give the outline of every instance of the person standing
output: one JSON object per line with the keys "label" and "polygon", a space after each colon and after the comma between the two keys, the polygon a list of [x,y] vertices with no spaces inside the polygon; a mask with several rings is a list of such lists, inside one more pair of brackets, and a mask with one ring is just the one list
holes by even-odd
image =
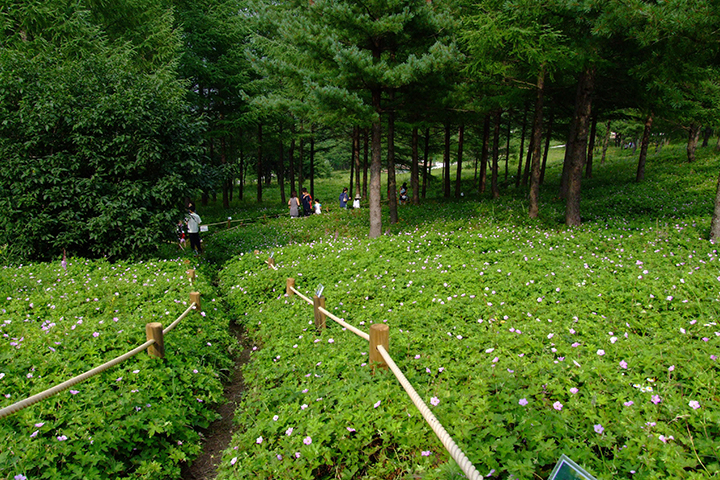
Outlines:
{"label": "person standing", "polygon": [[291,196],[288,202],[290,213],[291,218],[296,218],[300,216],[300,207],[301,203],[297,196],[296,192],[291,190]]}
{"label": "person standing", "polygon": [[195,211],[195,207],[193,203],[188,203],[188,214],[186,217],[187,230],[191,248],[195,251],[195,255],[202,254],[202,248],[199,233],[199,226],[201,223],[201,218]]}
{"label": "person standing", "polygon": [[340,208],[346,209],[347,208],[347,204],[349,201],[348,188],[344,187],[341,194],[340,193],[339,200]]}
{"label": "person standing", "polygon": [[353,208],[355,209],[359,209],[360,207],[361,196],[358,192],[355,196],[355,198],[353,204]]}
{"label": "person standing", "polygon": [[304,216],[309,216],[312,214],[313,204],[313,200],[311,196],[307,191],[307,188],[302,188],[302,200],[303,212]]}

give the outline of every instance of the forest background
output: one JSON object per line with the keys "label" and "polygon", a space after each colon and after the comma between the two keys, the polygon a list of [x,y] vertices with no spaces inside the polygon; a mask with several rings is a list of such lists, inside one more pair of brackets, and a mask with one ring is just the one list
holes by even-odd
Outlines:
{"label": "forest background", "polygon": [[[0,154],[5,166],[0,175],[0,206],[5,214],[0,231],[3,256],[14,259],[50,259],[66,254],[113,259],[152,253],[169,237],[187,199],[197,199],[201,204],[220,195],[226,208],[234,197],[247,198],[249,185],[258,204],[270,182],[277,181],[283,205],[291,190],[314,189],[314,180],[339,168],[350,168],[349,188],[370,208],[369,237],[382,234],[381,202],[388,202],[389,224],[397,223],[396,170],[410,171],[411,203],[419,204],[426,195],[430,166],[442,163],[442,196],[479,195],[496,197],[512,186],[528,190],[528,216],[540,215],[538,195],[551,138],[566,145],[558,196],[565,201],[565,224],[579,225],[581,182],[611,142],[639,150],[636,180],[643,181],[647,151],[676,138],[687,143],[687,160],[692,163],[699,140],[708,141],[718,120],[718,10],[709,1],[627,2],[564,1],[331,1],[285,2],[242,1],[54,0],[50,1],[3,1],[0,7]],[[473,189],[461,189],[462,168],[475,168]],[[718,227],[714,221],[709,236],[715,238]]]}

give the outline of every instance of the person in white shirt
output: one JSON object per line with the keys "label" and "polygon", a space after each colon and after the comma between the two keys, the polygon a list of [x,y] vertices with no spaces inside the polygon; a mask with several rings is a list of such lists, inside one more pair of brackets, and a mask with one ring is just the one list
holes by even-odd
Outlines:
{"label": "person in white shirt", "polygon": [[194,203],[188,203],[188,214],[186,217],[187,230],[191,248],[194,250],[196,255],[202,253],[202,248],[199,233],[199,226],[201,222],[200,216],[195,211]]}
{"label": "person in white shirt", "polygon": [[355,209],[359,209],[360,207],[360,201],[361,197],[359,193],[357,194],[356,195],[353,204],[353,208]]}

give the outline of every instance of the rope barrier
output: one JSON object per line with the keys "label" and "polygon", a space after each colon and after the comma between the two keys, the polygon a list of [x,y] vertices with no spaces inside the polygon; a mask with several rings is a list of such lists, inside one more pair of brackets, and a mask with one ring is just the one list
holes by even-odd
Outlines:
{"label": "rope barrier", "polygon": [[312,300],[305,296],[296,289],[293,287],[291,287],[291,290],[301,298],[311,305],[313,305],[314,302]]}
{"label": "rope barrier", "polygon": [[42,392],[22,400],[0,410],[0,419],[30,406],[87,379],[116,365],[139,353],[155,343],[155,340],[150,340],[130,351],[104,364],[53,387]]}
{"label": "rope barrier", "polygon": [[343,320],[337,317],[328,311],[324,308],[320,307],[319,310],[324,314],[329,317],[336,322],[352,332],[368,341],[370,340],[370,336],[366,333],[349,324]]}
{"label": "rope barrier", "polygon": [[447,450],[463,471],[468,479],[473,480],[482,480],[483,476],[478,471],[455,443],[450,436],[417,393],[382,345],[378,345],[377,349],[380,353],[411,399]]}
{"label": "rope barrier", "polygon": [[[448,452],[465,474],[466,477],[471,480],[483,480],[483,477],[454,441],[430,410],[393,360],[385,348],[381,344],[377,344],[376,348],[385,362],[394,374],[424,418]],[[370,342],[370,335],[358,329],[332,314],[323,307],[319,307],[318,310],[357,335]],[[299,296],[309,304],[314,305],[313,301],[299,292],[295,287],[289,285],[289,289]],[[371,349],[374,344],[371,340]]]}
{"label": "rope barrier", "polygon": [[187,316],[190,311],[196,307],[196,303],[192,302],[190,306],[172,323],[167,327],[163,330],[163,335],[167,334],[169,332],[183,319]]}
{"label": "rope barrier", "polygon": [[[17,412],[34,404],[58,393],[70,387],[96,375],[122,362],[141,352],[157,342],[154,338],[132,350],[102,365],[46,390],[4,408],[0,409],[0,419]],[[163,336],[169,332],[196,307],[196,303],[192,302],[190,306],[172,323],[168,327],[163,330]]]}

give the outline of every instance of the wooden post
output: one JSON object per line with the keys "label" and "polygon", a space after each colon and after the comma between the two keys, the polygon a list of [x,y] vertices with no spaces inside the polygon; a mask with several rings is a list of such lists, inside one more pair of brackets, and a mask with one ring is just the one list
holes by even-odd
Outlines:
{"label": "wooden post", "polygon": [[227,224],[227,228],[230,229],[231,227],[231,217],[228,217]]}
{"label": "wooden post", "polygon": [[267,264],[268,262],[269,268],[273,268],[274,264],[275,266],[275,261],[273,257],[269,258]]}
{"label": "wooden post", "polygon": [[195,269],[188,269],[187,271],[188,279],[192,282],[193,282],[196,276],[195,273]]}
{"label": "wooden post", "polygon": [[191,292],[190,295],[190,302],[193,303],[193,301],[196,305],[196,309],[199,313],[201,310],[201,306],[200,293],[198,292]]}
{"label": "wooden post", "polygon": [[150,357],[164,358],[164,344],[163,329],[161,323],[157,322],[146,323],[146,334],[147,340],[155,340],[155,343],[149,346],[147,350]]}
{"label": "wooden post", "polygon": [[292,288],[295,288],[295,279],[293,278],[287,278],[286,283],[286,295],[289,296],[293,296],[294,294],[294,290],[293,292]]}
{"label": "wooden post", "polygon": [[326,315],[319,310],[320,307],[325,308],[325,297],[314,295],[313,298],[314,311],[315,321],[315,326],[317,330],[324,330],[326,326]]}
{"label": "wooden post", "polygon": [[373,368],[377,367],[388,368],[387,364],[380,353],[377,349],[377,345],[382,345],[389,353],[389,328],[385,323],[371,324],[369,333],[370,339],[370,356],[369,354],[370,363]]}

